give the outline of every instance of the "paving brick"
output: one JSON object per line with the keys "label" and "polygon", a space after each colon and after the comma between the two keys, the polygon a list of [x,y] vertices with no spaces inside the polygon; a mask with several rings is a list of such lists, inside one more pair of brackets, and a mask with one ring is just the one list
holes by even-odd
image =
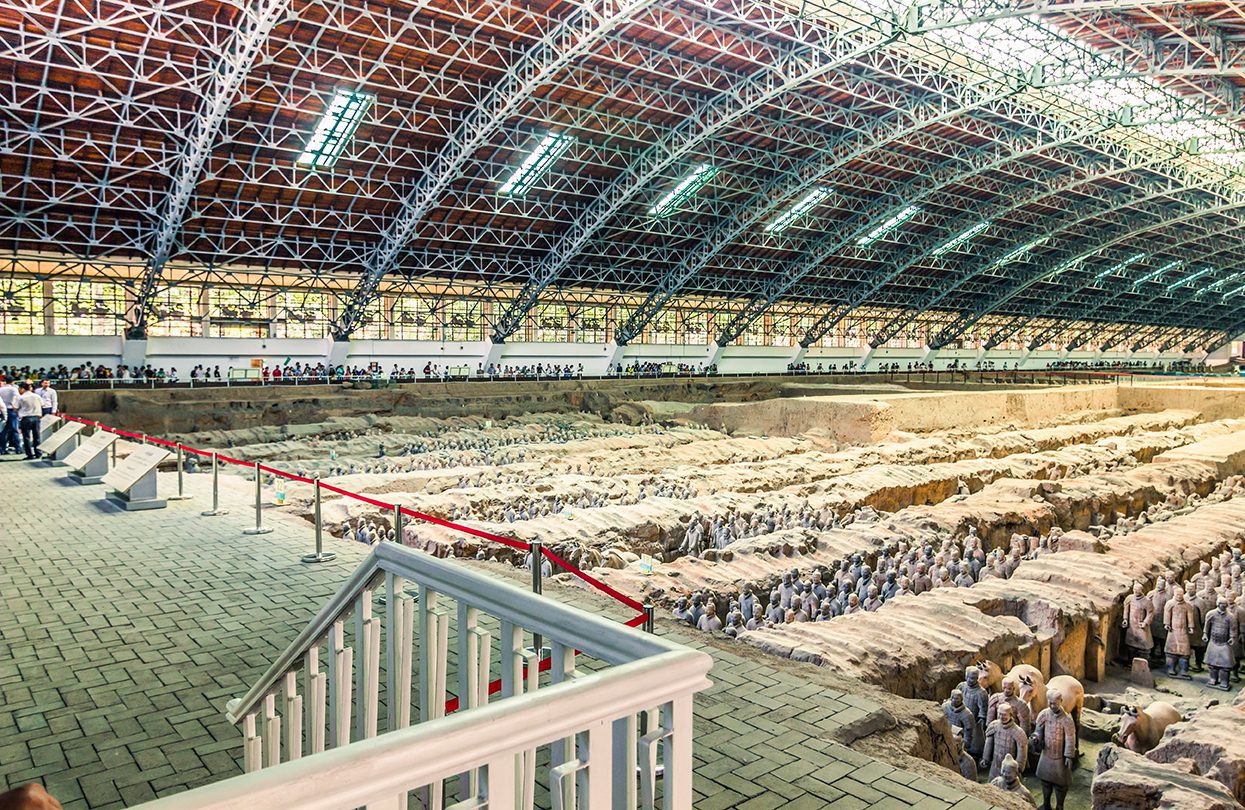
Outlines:
{"label": "paving brick", "polygon": [[[340,558],[335,566],[300,566],[297,561],[310,545],[311,533],[303,520],[278,514],[267,520],[275,531],[258,542],[239,533],[247,516],[200,518],[210,478],[190,475],[187,484],[200,498],[153,512],[124,513],[97,507],[99,489],[63,487],[59,471],[0,463],[0,509],[17,513],[33,501],[56,513],[66,532],[56,545],[12,532],[1,535],[0,624],[6,634],[0,642],[0,785],[19,775],[44,777],[67,810],[112,810],[241,773],[241,735],[224,717],[225,702],[244,693],[368,552],[362,545],[327,539]],[[696,697],[696,808],[708,810],[731,808],[854,808],[910,801],[911,806],[984,810],[987,806],[947,786],[885,765],[833,741],[839,728],[881,710],[872,700],[820,686],[786,661],[771,664],[659,618],[661,634],[714,655],[713,687]],[[547,594],[610,615],[594,594],[550,583]],[[22,583],[40,583],[34,593]]]}

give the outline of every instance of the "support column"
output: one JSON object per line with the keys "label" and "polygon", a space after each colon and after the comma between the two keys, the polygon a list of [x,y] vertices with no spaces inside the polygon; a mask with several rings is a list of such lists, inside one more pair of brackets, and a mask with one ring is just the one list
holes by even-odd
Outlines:
{"label": "support column", "polygon": [[626,345],[620,345],[612,340],[605,343],[605,354],[607,355],[606,364],[606,373],[608,373],[609,368],[620,363],[625,353]]}
{"label": "support column", "polygon": [[121,362],[132,369],[137,367],[140,368],[146,366],[146,355],[147,339],[122,339]]}
{"label": "support column", "polygon": [[345,366],[350,350],[350,343],[349,339],[343,340],[332,339],[329,347],[328,356],[328,365],[335,368],[338,364]]}

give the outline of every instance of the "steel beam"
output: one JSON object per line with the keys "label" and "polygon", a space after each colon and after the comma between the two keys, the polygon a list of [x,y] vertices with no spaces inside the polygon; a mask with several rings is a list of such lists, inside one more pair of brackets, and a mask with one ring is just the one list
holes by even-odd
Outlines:
{"label": "steel beam", "polygon": [[602,227],[608,223],[669,167],[682,159],[702,142],[789,92],[852,63],[867,53],[889,43],[893,36],[884,20],[874,19],[847,32],[829,32],[826,40],[795,47],[781,60],[760,73],[743,77],[738,85],[710,100],[666,134],[634,164],[628,167],[617,177],[604,194],[576,216],[558,248],[544,257],[532,271],[522,290],[494,326],[493,342],[503,342],[519,328],[525,315],[544,291]]}
{"label": "steel beam", "polygon": [[268,40],[269,34],[287,12],[291,0],[259,0],[245,10],[241,26],[216,67],[211,86],[204,91],[204,105],[190,132],[182,158],[153,235],[149,262],[127,317],[127,337],[145,338],[148,318],[165,265],[173,254],[186,212],[222,126],[247,75]]}
{"label": "steel beam", "polygon": [[481,103],[472,110],[403,201],[400,209],[374,253],[365,263],[363,277],[334,326],[334,339],[345,340],[358,327],[364,314],[377,296],[380,281],[400,263],[402,253],[416,230],[450,184],[459,177],[463,166],[538,89],[575,60],[591,51],[597,43],[656,1],[652,0],[594,0],[589,4],[575,10],[568,19],[542,37]]}

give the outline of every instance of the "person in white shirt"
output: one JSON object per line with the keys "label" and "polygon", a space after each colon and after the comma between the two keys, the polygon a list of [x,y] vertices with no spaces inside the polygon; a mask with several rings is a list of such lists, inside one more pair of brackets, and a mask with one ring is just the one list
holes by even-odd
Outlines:
{"label": "person in white shirt", "polygon": [[33,391],[29,382],[22,381],[19,386],[19,393],[16,414],[20,421],[20,428],[26,460],[39,458],[40,429],[43,401],[41,397]]}
{"label": "person in white shirt", "polygon": [[17,411],[19,392],[6,375],[0,375],[0,403],[5,407],[5,417],[3,427],[0,431],[0,453],[19,452],[20,448],[19,419]]}
{"label": "person in white shirt", "polygon": [[52,388],[50,380],[44,379],[41,383],[40,387],[36,392],[42,401],[42,413],[45,415],[58,412],[58,395],[55,389]]}

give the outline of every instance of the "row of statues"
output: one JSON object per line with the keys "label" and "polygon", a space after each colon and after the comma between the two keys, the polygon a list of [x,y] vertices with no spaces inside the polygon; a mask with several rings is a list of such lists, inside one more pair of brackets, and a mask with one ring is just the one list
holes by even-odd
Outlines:
{"label": "row of statues", "polygon": [[[896,542],[872,555],[858,553],[833,563],[830,568],[818,567],[803,577],[796,568],[783,573],[777,586],[759,597],[748,582],[742,582],[739,593],[728,600],[724,615],[712,594],[696,594],[676,600],[673,617],[705,630],[723,630],[728,636],[797,622],[820,622],[863,611],[874,612],[893,599],[945,587],[968,587],[990,577],[1008,578],[1013,575],[1023,560],[1057,552],[1061,531],[1056,528],[1048,535],[1033,538],[1015,534],[1008,553],[999,548],[986,553],[974,527],[960,542],[949,536],[939,544],[910,545],[905,541]],[[708,606],[713,606],[713,617],[701,626]]]}
{"label": "row of statues", "polygon": [[1198,572],[1178,586],[1175,572],[1168,570],[1148,593],[1138,581],[1124,603],[1121,624],[1124,631],[1121,643],[1121,658],[1166,659],[1166,673],[1173,678],[1190,679],[1190,659],[1195,671],[1209,670],[1208,685],[1228,691],[1232,680],[1240,681],[1240,664],[1245,655],[1245,581],[1242,577],[1241,550],[1235,548],[1201,564]]}

